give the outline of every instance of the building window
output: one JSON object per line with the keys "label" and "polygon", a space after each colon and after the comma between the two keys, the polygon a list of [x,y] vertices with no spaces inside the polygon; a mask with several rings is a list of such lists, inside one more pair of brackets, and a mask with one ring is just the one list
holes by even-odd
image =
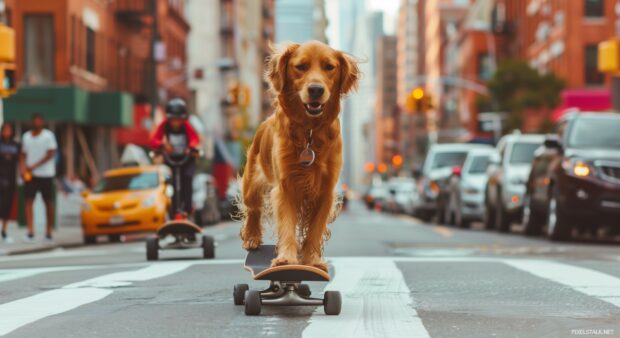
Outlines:
{"label": "building window", "polygon": [[598,61],[598,49],[597,45],[587,45],[585,48],[585,81],[587,85],[600,85],[604,83],[604,79],[603,74],[598,71],[597,63]]}
{"label": "building window", "polygon": [[25,39],[24,48],[24,82],[28,84],[46,84],[53,83],[55,78],[55,61],[54,57],[55,53],[55,41],[53,21],[53,15],[49,14],[30,14],[24,16],[24,35]]}
{"label": "building window", "polygon": [[586,17],[593,17],[597,18],[605,16],[604,15],[604,1],[602,0],[584,0],[585,4],[584,13]]}
{"label": "building window", "polygon": [[95,74],[95,31],[90,28],[86,28],[86,70]]}

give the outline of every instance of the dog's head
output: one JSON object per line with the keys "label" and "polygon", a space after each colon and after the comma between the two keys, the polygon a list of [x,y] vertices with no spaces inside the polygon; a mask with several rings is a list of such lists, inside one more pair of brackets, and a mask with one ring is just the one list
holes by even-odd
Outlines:
{"label": "dog's head", "polygon": [[338,104],[341,96],[356,88],[360,75],[357,62],[354,58],[342,52],[334,50],[325,44],[317,41],[313,41],[302,44],[288,43],[274,49],[268,60],[265,79],[271,84],[271,88],[274,93],[285,100],[283,104],[295,106],[290,113],[297,114],[302,106],[306,116],[313,118],[317,118],[323,115],[324,110],[330,105]]}

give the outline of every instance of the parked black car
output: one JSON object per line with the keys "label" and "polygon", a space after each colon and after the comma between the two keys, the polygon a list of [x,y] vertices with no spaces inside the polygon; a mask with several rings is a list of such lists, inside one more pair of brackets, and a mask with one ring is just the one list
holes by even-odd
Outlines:
{"label": "parked black car", "polygon": [[534,158],[531,172],[528,180],[524,204],[523,221],[526,234],[534,235],[546,229],[545,233],[552,240],[569,240],[574,229],[581,231],[595,231],[604,226],[611,230],[612,234],[618,234],[620,230],[620,115],[612,113],[579,113],[562,120],[558,127],[558,136],[549,136]]}

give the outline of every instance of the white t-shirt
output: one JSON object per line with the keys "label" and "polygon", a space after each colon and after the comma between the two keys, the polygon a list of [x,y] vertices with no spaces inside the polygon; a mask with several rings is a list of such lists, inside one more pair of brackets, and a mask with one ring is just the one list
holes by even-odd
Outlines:
{"label": "white t-shirt", "polygon": [[[22,151],[26,156],[26,165],[31,166],[43,159],[49,150],[57,150],[57,143],[54,135],[49,129],[43,129],[39,135],[33,136],[31,131],[26,132],[23,136],[22,141]],[[34,177],[38,177],[45,178],[54,177],[56,173],[54,157],[40,166],[34,169],[32,173]]]}

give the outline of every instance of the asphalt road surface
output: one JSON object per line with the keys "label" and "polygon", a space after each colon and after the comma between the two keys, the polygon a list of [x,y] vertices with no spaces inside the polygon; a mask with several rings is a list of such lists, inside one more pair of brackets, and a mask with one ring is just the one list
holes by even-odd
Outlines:
{"label": "asphalt road surface", "polygon": [[241,306],[233,306],[232,289],[235,283],[249,283],[251,288],[264,288],[266,283],[252,280],[242,266],[244,255],[238,238],[239,224],[227,223],[207,229],[217,239],[216,260],[202,260],[198,251],[162,252],[160,262],[145,262],[144,241],[97,245],[29,255],[0,257],[0,333],[10,337],[370,337],[571,337],[591,336],[620,337],[620,245],[605,243],[551,243],[542,239],[477,230],[462,230],[421,223],[411,218],[370,212],[355,204],[332,225],[332,237],[325,250],[333,279],[328,283],[310,283],[313,294],[320,296],[325,289],[340,290],[343,296],[343,307],[340,316],[325,316],[321,307],[264,307],[260,317],[246,317]]}

